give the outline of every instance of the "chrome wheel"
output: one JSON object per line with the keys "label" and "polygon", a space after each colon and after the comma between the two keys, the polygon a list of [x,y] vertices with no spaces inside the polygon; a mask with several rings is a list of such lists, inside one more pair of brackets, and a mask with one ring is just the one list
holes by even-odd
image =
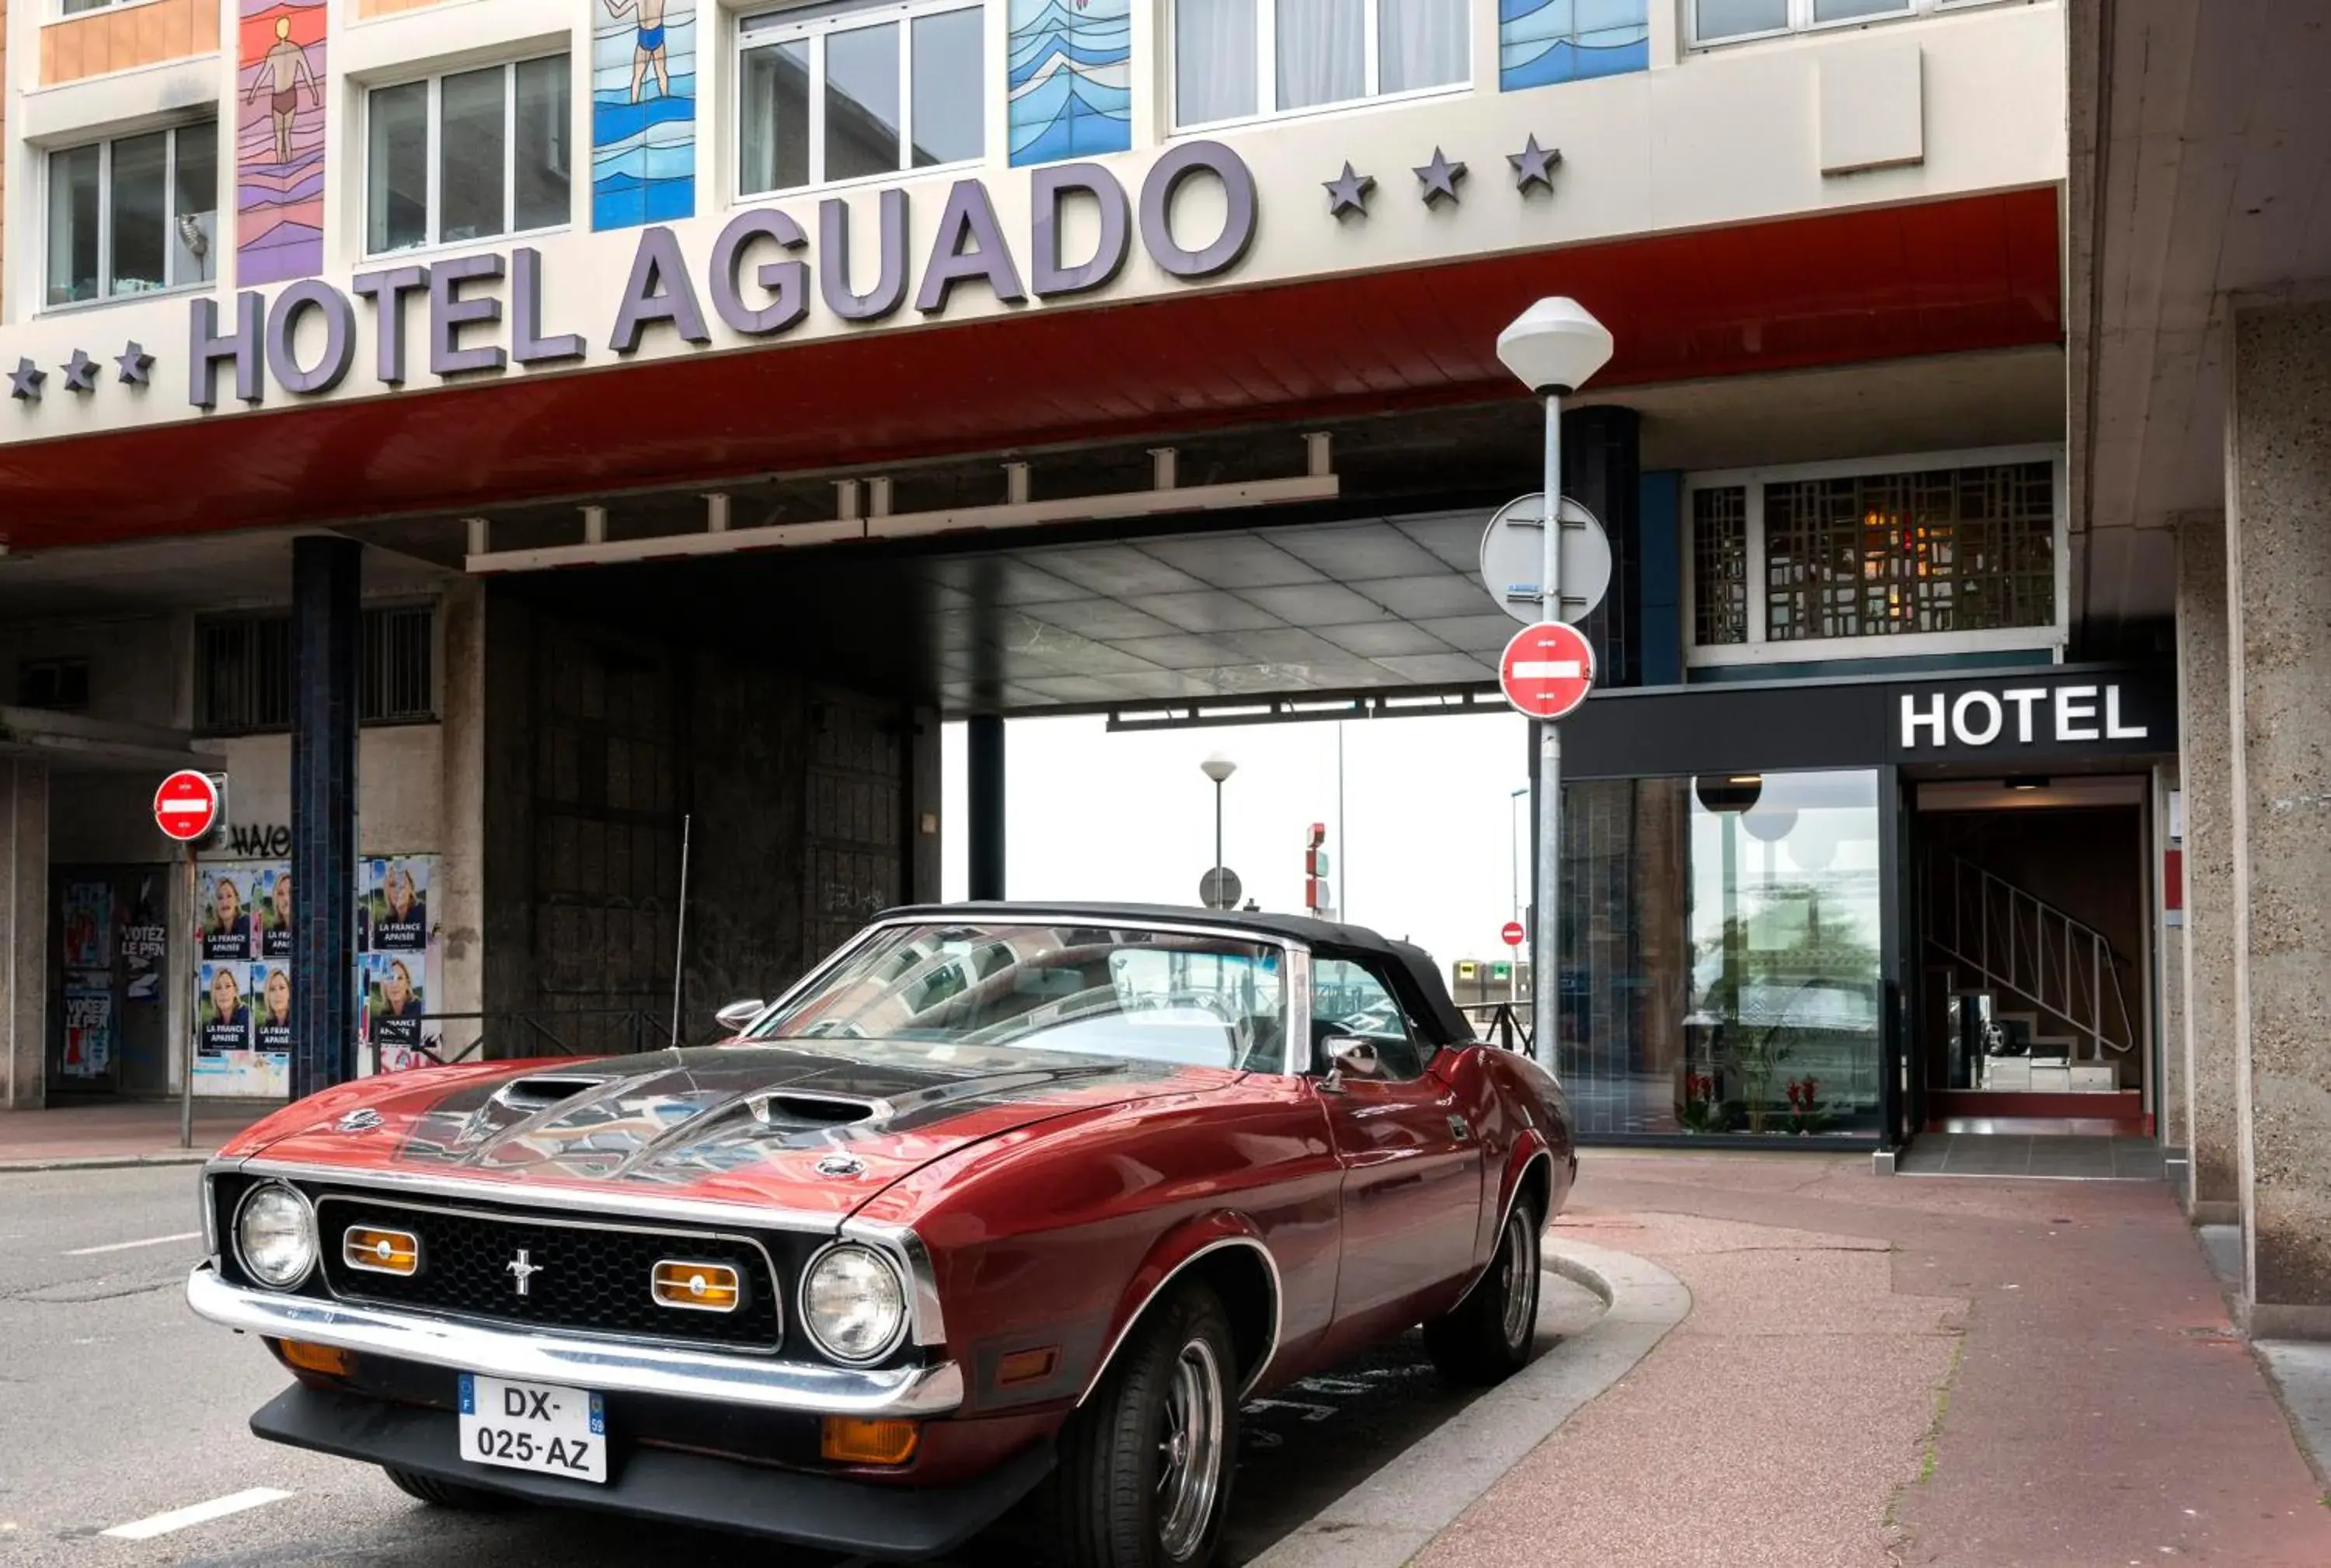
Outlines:
{"label": "chrome wheel", "polygon": [[1537,1301],[1536,1277],[1538,1271],[1537,1240],[1532,1219],[1525,1208],[1518,1208],[1509,1218],[1496,1267],[1503,1304],[1501,1326],[1507,1345],[1518,1349],[1526,1345],[1534,1328]]}
{"label": "chrome wheel", "polygon": [[1163,1430],[1157,1446],[1158,1459],[1155,1502],[1160,1545],[1167,1557],[1179,1562],[1193,1556],[1204,1538],[1213,1511],[1223,1468],[1225,1398],[1220,1366],[1211,1344],[1195,1337],[1185,1345],[1175,1365],[1163,1406]]}

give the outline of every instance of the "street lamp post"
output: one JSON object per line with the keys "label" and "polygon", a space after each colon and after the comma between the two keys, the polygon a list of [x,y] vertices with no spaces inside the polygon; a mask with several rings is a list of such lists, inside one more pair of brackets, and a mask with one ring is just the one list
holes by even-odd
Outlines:
{"label": "street lamp post", "polygon": [[[1201,763],[1201,770],[1215,785],[1216,803],[1213,870],[1220,872],[1223,866],[1223,785],[1237,768],[1237,763],[1217,752]],[[1220,907],[1228,908],[1235,903],[1235,899],[1226,896]]]}
{"label": "street lamp post", "polygon": [[[1544,401],[1543,499],[1544,531],[1541,580],[1541,619],[1548,623],[1563,620],[1560,587],[1560,403],[1608,362],[1613,348],[1613,336],[1588,310],[1568,298],[1547,298],[1535,303],[1499,334],[1496,352],[1506,367]],[[1532,942],[1534,1055],[1550,1070],[1554,1069],[1557,1013],[1560,745],[1556,724],[1538,722],[1539,765],[1537,810],[1538,846],[1532,886],[1536,913]]]}

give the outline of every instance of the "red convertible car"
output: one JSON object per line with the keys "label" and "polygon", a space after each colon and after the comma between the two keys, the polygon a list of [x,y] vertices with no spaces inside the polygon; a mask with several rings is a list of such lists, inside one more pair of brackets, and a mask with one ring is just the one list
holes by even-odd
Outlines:
{"label": "red convertible car", "polygon": [[1536,1320],[1541,1229],[1569,1194],[1576,1163],[1563,1094],[1533,1061],[1475,1041],[1423,952],[1361,929],[1298,918],[1129,907],[967,904],[887,914],[722,1044],[615,1060],[483,1063],[423,1069],[340,1085],[269,1117],[221,1153],[203,1174],[209,1256],[187,1284],[197,1314],[261,1338],[297,1381],[252,1418],[260,1437],[377,1464],[408,1494],[454,1507],[519,1498],[722,1527],[891,1560],[941,1554],[1024,1504],[1040,1551],[1073,1568],[1186,1568],[1213,1555],[1232,1491],[1242,1402],[1417,1325],[1446,1375],[1487,1383],[1523,1364]]}

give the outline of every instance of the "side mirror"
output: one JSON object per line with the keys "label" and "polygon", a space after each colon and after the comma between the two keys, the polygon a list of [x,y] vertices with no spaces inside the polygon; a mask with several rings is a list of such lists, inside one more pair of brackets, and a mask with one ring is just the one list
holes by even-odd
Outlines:
{"label": "side mirror", "polygon": [[716,1022],[726,1031],[733,1034],[740,1031],[765,1010],[766,1003],[759,998],[731,1003],[718,1009],[715,1014]]}
{"label": "side mirror", "polygon": [[1375,1042],[1357,1036],[1327,1036],[1318,1041],[1316,1049],[1326,1070],[1320,1085],[1324,1092],[1341,1093],[1346,1077],[1374,1079],[1379,1075],[1378,1050]]}

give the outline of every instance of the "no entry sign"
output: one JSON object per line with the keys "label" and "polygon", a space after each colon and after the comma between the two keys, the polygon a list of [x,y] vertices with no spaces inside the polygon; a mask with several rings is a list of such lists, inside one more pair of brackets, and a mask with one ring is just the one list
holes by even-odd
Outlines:
{"label": "no entry sign", "polygon": [[1500,668],[1501,687],[1510,705],[1527,717],[1550,721],[1565,717],[1584,701],[1594,685],[1594,660],[1592,645],[1575,628],[1565,623],[1544,622],[1524,628],[1511,639],[1505,649]]}
{"label": "no entry sign", "polygon": [[1502,927],[1500,935],[1504,943],[1510,947],[1518,947],[1522,945],[1526,937],[1525,927],[1518,922],[1508,922]]}
{"label": "no entry sign", "polygon": [[200,840],[212,832],[220,814],[220,791],[211,777],[201,772],[185,768],[169,775],[160,785],[154,799],[154,814],[158,826],[166,836],[182,842]]}

